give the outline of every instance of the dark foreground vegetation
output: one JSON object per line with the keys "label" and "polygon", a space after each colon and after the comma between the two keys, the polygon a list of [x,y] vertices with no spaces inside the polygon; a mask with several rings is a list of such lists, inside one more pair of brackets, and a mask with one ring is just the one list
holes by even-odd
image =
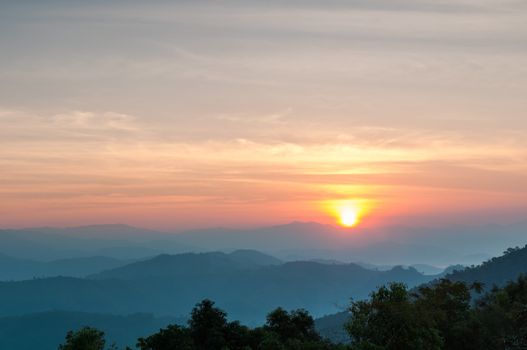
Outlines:
{"label": "dark foreground vegetation", "polygon": [[[345,345],[338,345],[322,339],[315,330],[313,318],[304,310],[297,310],[289,312],[279,308],[268,314],[265,326],[250,329],[236,321],[230,323],[225,312],[214,306],[214,302],[205,299],[193,309],[187,327],[176,325],[171,325],[148,337],[138,339],[137,348],[144,350],[247,350],[255,349],[262,350],[319,350],[346,349]],[[68,332],[65,343],[58,348],[61,350],[101,350],[105,349],[104,333],[94,328],[86,327],[76,332]],[[108,349],[117,349],[112,344]]]}
{"label": "dark foreground vegetation", "polygon": [[[351,302],[350,319],[345,327],[350,339],[349,344],[335,344],[321,337],[315,330],[313,318],[304,310],[286,311],[279,308],[268,314],[266,325],[256,328],[249,328],[236,321],[230,323],[225,312],[215,307],[212,301],[204,300],[193,309],[187,326],[171,325],[150,336],[138,339],[136,347],[142,350],[335,350],[345,349],[354,350],[514,350],[527,349],[527,278],[521,275],[516,282],[510,282],[501,288],[494,288],[484,295],[473,300],[473,296],[481,293],[482,285],[478,283],[467,284],[463,282],[444,279],[411,291],[402,283],[392,283],[373,292],[368,300]],[[104,333],[94,328],[86,327],[76,332],[69,332],[59,350],[105,350]],[[114,345],[106,349],[117,349]]]}
{"label": "dark foreground vegetation", "polygon": [[482,285],[478,283],[468,285],[462,282],[454,282],[444,279],[430,285],[422,286],[415,291],[409,291],[403,284],[395,283],[380,288],[371,294],[370,300],[353,302],[351,308],[351,319],[345,326],[348,333],[353,340],[351,350],[418,350],[422,349],[433,350],[513,350],[527,349],[527,278],[522,276],[515,282],[510,282],[502,288],[494,288],[483,296],[472,302],[472,295],[480,293]]}

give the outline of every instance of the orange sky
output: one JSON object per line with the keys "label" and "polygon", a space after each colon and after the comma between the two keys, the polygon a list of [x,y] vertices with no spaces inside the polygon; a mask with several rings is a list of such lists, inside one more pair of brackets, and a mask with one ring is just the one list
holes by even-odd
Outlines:
{"label": "orange sky", "polygon": [[455,223],[507,222],[524,219],[527,212],[527,72],[524,67],[527,60],[527,11],[506,1],[449,1],[424,3],[410,1],[405,8],[394,9],[389,1],[381,1],[362,6],[336,2],[335,6],[289,4],[285,13],[276,3],[230,2],[223,9],[213,3],[154,3],[146,9],[141,2],[102,4],[28,6],[9,5],[11,16],[0,24],[0,43],[5,53],[0,61],[0,227],[124,223],[167,230],[217,226],[256,226],[297,220],[336,223],[334,205],[340,201],[356,201],[363,209],[362,225],[416,224],[433,225]]}

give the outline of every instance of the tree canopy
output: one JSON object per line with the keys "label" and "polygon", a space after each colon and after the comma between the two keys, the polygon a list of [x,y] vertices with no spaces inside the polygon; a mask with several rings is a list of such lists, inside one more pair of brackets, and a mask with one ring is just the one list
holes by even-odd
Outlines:
{"label": "tree canopy", "polygon": [[[484,295],[473,300],[481,292],[482,286],[478,283],[467,284],[463,282],[444,279],[410,290],[403,283],[392,283],[374,290],[367,300],[352,301],[349,309],[351,317],[345,327],[350,337],[349,344],[335,344],[321,337],[315,329],[314,320],[307,311],[301,309],[289,311],[279,308],[268,313],[265,325],[255,328],[249,328],[236,321],[229,321],[226,313],[209,300],[203,300],[193,308],[187,326],[170,325],[147,337],[138,339],[136,347],[141,350],[356,350],[516,350],[527,349],[527,277],[521,275],[516,281],[510,282],[502,288],[494,287]],[[104,350],[106,343],[103,332],[93,328],[86,327],[74,332],[68,332],[64,344],[59,346],[59,350]]]}
{"label": "tree canopy", "polygon": [[521,275],[517,281],[508,283],[504,288],[494,288],[484,296],[474,301],[471,297],[481,291],[480,283],[468,284],[442,279],[432,284],[422,286],[410,292],[404,284],[394,283],[380,288],[371,294],[368,300],[352,302],[350,308],[351,318],[346,327],[351,339],[351,350],[398,350],[406,349],[481,350],[518,350],[527,348],[527,278]]}

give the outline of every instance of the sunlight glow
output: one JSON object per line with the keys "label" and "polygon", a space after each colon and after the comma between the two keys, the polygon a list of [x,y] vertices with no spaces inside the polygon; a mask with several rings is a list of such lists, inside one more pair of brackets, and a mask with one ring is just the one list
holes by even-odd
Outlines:
{"label": "sunlight glow", "polygon": [[324,203],[324,208],[330,215],[334,217],[337,223],[342,226],[349,228],[354,227],[360,224],[366,214],[370,212],[372,205],[369,201],[362,199],[354,199],[352,200],[338,200],[328,201]]}
{"label": "sunlight glow", "polygon": [[348,207],[342,209],[339,214],[340,216],[340,224],[346,227],[352,227],[359,223],[359,218],[358,211],[354,208]]}

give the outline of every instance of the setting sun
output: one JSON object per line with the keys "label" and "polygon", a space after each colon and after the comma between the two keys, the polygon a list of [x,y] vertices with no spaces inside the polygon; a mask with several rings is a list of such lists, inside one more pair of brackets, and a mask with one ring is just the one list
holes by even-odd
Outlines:
{"label": "setting sun", "polygon": [[358,224],[359,220],[358,211],[354,208],[344,208],[339,212],[340,218],[340,224],[346,227],[352,227]]}
{"label": "setting sun", "polygon": [[335,218],[337,223],[342,226],[349,228],[357,226],[368,212],[371,207],[371,203],[367,203],[367,202],[361,199],[356,199],[354,200],[343,200],[329,201],[325,203],[325,207],[328,212]]}

